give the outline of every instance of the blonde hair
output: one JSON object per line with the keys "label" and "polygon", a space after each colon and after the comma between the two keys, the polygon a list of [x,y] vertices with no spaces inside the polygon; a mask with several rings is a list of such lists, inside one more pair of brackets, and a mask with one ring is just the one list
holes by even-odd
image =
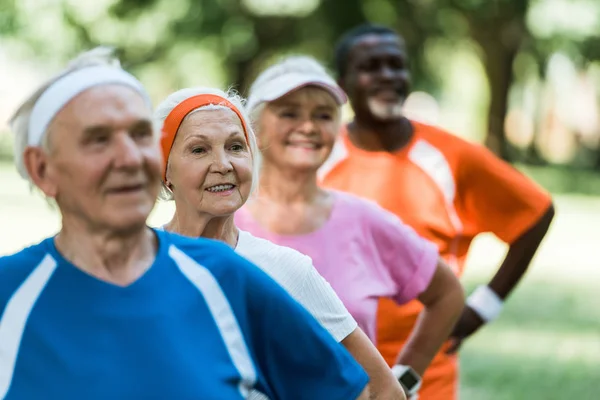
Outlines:
{"label": "blonde hair", "polygon": [[[256,124],[260,119],[265,107],[268,103],[262,102],[255,98],[255,94],[260,92],[261,87],[276,79],[289,74],[305,74],[315,76],[321,76],[331,78],[325,67],[315,59],[309,56],[303,55],[292,55],[284,58],[266,69],[255,79],[250,88],[248,100],[249,106],[248,113]],[[341,121],[341,107],[336,101],[332,94],[325,89],[315,85],[309,85],[297,89],[281,97],[282,99],[292,93],[300,92],[305,93],[308,98],[312,100],[322,100],[327,103],[332,105],[336,111],[336,118]]]}
{"label": "blonde hair", "polygon": [[[107,66],[120,68],[120,61],[114,55],[113,49],[108,47],[98,47],[89,51],[82,53],[70,62],[65,69],[44,83],[23,102],[9,120],[9,125],[15,136],[14,145],[14,158],[16,167],[21,177],[29,181],[30,185],[34,185],[26,169],[23,158],[25,149],[28,145],[29,126],[30,116],[34,106],[41,96],[50,86],[63,77],[73,72],[87,67],[96,66]],[[45,151],[49,151],[51,146],[47,129],[42,138],[42,147]]]}
{"label": "blonde hair", "polygon": [[[215,88],[197,87],[182,89],[173,93],[157,106],[154,115],[155,128],[160,131],[167,117],[175,107],[184,101],[192,97],[205,94],[216,95],[225,99],[234,105],[238,110],[242,116],[244,125],[248,128],[246,134],[252,158],[252,172],[251,195],[257,189],[260,170],[260,152],[259,152],[254,131],[245,110],[245,101],[235,90],[230,89],[226,92]],[[164,181],[158,198],[164,201],[173,200],[173,194]],[[230,109],[224,105],[214,104],[210,104],[198,108],[189,113],[184,119],[199,110],[209,110]],[[165,166],[165,170],[168,166],[168,160],[164,160]]]}
{"label": "blonde hair", "polygon": [[314,102],[322,103],[330,107],[335,110],[335,119],[339,118],[341,115],[341,108],[331,93],[321,87],[317,86],[305,86],[295,90],[285,95],[278,99],[268,103],[266,105],[276,103],[283,100],[287,97],[293,95],[297,98]]}

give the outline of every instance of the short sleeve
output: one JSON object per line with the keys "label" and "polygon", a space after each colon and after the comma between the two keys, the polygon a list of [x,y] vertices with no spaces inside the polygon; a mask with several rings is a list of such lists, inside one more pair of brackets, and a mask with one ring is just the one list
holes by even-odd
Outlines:
{"label": "short sleeve", "polygon": [[262,238],[258,238],[245,231],[240,231],[236,252],[258,266],[287,291],[290,295],[310,312],[322,326],[326,328],[339,343],[357,328],[357,324],[329,283],[321,276],[314,266],[311,258],[289,247],[281,246]]}
{"label": "short sleeve", "polygon": [[403,304],[412,300],[419,296],[429,285],[437,267],[439,256],[439,252],[437,246],[417,234],[414,229],[402,222],[400,218],[373,203],[372,208],[367,216],[367,220],[381,265],[385,272],[393,280],[396,289],[393,298],[398,304]]}
{"label": "short sleeve", "polygon": [[296,252],[296,256],[294,260],[295,266],[290,266],[303,270],[301,290],[294,297],[313,315],[322,326],[326,328],[339,343],[357,328],[357,324],[329,283],[322,277],[314,267],[311,258]]}
{"label": "short sleeve", "polygon": [[257,368],[261,373],[256,389],[273,399],[304,399],[343,400],[357,398],[368,382],[368,377],[363,369],[343,346],[336,341],[312,316],[281,287],[262,271],[239,256],[240,262],[238,268],[242,268],[245,275],[245,317],[246,323]]}
{"label": "short sleeve", "polygon": [[547,193],[530,179],[507,163],[500,159],[483,146],[468,143],[461,153],[457,180],[460,217],[464,220],[465,232],[471,236],[484,232],[491,232],[506,243],[512,243],[535,224],[539,220],[549,207],[551,203],[551,198]]}

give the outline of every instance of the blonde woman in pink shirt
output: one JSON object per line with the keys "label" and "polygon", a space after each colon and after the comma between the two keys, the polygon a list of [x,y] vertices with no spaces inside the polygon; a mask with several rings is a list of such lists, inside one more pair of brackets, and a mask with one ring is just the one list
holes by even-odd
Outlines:
{"label": "blonde woman in pink shirt", "polygon": [[311,257],[317,270],[331,285],[364,332],[375,342],[377,304],[379,298],[386,297],[402,303],[418,298],[425,307],[407,345],[400,353],[393,371],[409,396],[416,399],[422,374],[451,331],[464,305],[463,290],[458,280],[440,258],[435,245],[423,239],[395,216],[369,201],[347,194],[319,188],[317,173],[332,151],[341,123],[341,108],[347,97],[321,65],[310,57],[296,56],[287,59],[265,70],[251,87],[246,110],[254,117],[258,143],[262,156],[258,194],[236,213],[235,222],[240,228],[277,244],[293,248]]}

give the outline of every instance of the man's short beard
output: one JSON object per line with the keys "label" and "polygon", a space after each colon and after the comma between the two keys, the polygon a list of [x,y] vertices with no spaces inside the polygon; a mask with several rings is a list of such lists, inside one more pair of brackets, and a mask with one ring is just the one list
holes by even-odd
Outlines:
{"label": "man's short beard", "polygon": [[400,119],[403,115],[403,99],[399,100],[398,102],[394,103],[383,102],[374,98],[369,98],[367,101],[368,108],[375,118],[386,121]]}

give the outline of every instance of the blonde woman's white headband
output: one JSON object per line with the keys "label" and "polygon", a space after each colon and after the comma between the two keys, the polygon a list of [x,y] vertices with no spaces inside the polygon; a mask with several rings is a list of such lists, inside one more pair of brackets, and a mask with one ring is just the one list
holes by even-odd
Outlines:
{"label": "blonde woman's white headband", "polygon": [[143,86],[134,76],[119,68],[104,66],[94,66],[81,69],[68,74],[60,78],[44,91],[33,107],[29,120],[28,139],[28,145],[33,146],[37,146],[41,145],[42,139],[49,125],[58,112],[71,100],[81,92],[92,87],[104,84],[120,84],[131,87],[142,95],[151,108],[151,102],[149,97]]}

